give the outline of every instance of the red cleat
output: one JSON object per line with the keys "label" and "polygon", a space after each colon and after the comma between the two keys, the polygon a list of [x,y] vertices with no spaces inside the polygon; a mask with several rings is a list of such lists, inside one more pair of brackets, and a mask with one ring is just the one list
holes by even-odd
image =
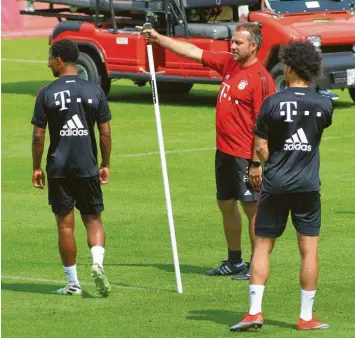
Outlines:
{"label": "red cleat", "polygon": [[263,325],[264,320],[263,317],[262,313],[254,314],[256,315],[251,315],[249,313],[245,314],[242,320],[243,321],[241,321],[230,328],[230,331],[234,332],[237,331],[246,331],[252,328],[257,329],[261,328]]}
{"label": "red cleat", "polygon": [[322,323],[317,320],[314,315],[312,315],[312,319],[308,321],[302,320],[304,319],[299,318],[296,328],[298,330],[309,330],[322,329],[326,329],[330,328],[330,325],[328,324]]}

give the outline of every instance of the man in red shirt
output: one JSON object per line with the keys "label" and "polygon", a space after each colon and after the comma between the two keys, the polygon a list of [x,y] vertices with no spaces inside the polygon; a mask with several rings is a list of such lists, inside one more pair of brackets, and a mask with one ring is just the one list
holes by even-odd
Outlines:
{"label": "man in red shirt", "polygon": [[[217,192],[217,202],[222,214],[225,234],[228,247],[228,259],[222,261],[221,266],[206,272],[206,275],[236,275],[233,279],[242,280],[249,279],[249,266],[242,260],[241,245],[241,234],[242,222],[236,201],[239,201],[249,221],[249,232],[251,245],[253,249],[255,216],[257,208],[258,194],[249,183],[248,174],[261,183],[262,170],[257,156],[253,149],[254,136],[252,130],[264,98],[276,91],[273,79],[263,65],[257,58],[257,54],[262,42],[262,34],[257,24],[247,23],[237,25],[233,33],[231,48],[231,53],[203,50],[192,44],[161,35],[152,29],[142,31],[145,39],[180,56],[202,63],[204,66],[212,68],[222,76],[222,80],[218,96],[216,110],[216,121],[217,147],[215,159],[215,169]],[[142,30],[142,26],[137,28]]]}

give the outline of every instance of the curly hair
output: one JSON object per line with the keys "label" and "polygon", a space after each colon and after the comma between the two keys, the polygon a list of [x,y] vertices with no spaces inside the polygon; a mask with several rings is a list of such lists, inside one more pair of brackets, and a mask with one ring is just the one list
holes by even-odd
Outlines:
{"label": "curly hair", "polygon": [[76,63],[79,56],[79,50],[77,45],[74,41],[67,39],[61,39],[63,40],[56,41],[52,46],[50,52],[51,56],[55,57],[60,57],[64,63],[71,63],[75,64]]}
{"label": "curly hair", "polygon": [[318,52],[311,42],[307,41],[293,41],[281,47],[280,53],[279,57],[282,63],[286,64],[288,66],[302,79],[310,83],[314,78],[318,76],[321,70],[321,63],[322,59],[319,50]]}

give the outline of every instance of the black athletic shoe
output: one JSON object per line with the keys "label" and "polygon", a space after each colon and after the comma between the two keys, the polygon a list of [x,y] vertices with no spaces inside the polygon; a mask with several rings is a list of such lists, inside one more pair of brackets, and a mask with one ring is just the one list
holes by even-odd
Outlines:
{"label": "black athletic shoe", "polygon": [[250,263],[248,263],[246,262],[244,266],[244,270],[232,277],[233,280],[249,280],[250,278]]}
{"label": "black athletic shoe", "polygon": [[223,260],[221,265],[218,267],[212,270],[207,271],[204,275],[213,276],[217,276],[234,275],[239,273],[243,271],[245,271],[246,266],[244,262],[243,262],[238,265],[234,265],[227,261],[228,260]]}

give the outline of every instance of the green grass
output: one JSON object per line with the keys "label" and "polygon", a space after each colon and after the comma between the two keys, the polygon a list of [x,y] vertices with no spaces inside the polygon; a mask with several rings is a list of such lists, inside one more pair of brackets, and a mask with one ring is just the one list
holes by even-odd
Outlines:
{"label": "green grass", "polygon": [[[229,278],[210,278],[203,275],[205,270],[216,266],[226,255],[225,243],[220,215],[215,203],[214,150],[167,153],[172,202],[184,291],[182,295],[176,294],[176,289],[159,155],[128,157],[123,155],[158,151],[154,114],[149,87],[143,88],[134,87],[129,81],[116,81],[109,96],[112,113],[113,154],[110,184],[103,188],[106,208],[103,218],[107,234],[105,269],[111,283],[115,285],[112,295],[107,299],[98,298],[90,275],[91,259],[82,225],[77,217],[78,273],[85,290],[85,298],[59,297],[51,292],[66,284],[57,249],[57,235],[54,219],[47,204],[47,192],[31,188],[31,119],[35,97],[40,88],[53,80],[45,64],[3,61],[2,66],[2,334],[6,337],[230,337],[229,326],[236,323],[248,307],[248,283],[233,281]],[[321,148],[321,164],[323,219],[319,253],[321,271],[314,313],[322,320],[330,323],[333,327],[329,331],[311,333],[294,331],[294,326],[299,315],[300,293],[298,282],[299,260],[295,232],[290,223],[284,235],[277,243],[272,256],[270,278],[265,294],[263,310],[266,320],[264,328],[256,335],[275,337],[354,337],[354,315],[354,252],[355,181],[354,168],[355,108],[347,92],[340,92],[341,98],[336,104],[333,126],[327,130]],[[160,100],[166,150],[209,148],[215,145],[214,108],[218,86],[195,86],[188,97]],[[2,58],[46,60],[47,39],[2,41]],[[243,238],[244,256],[249,258],[248,236],[244,225]],[[254,333],[245,333],[242,337],[254,337]]]}

